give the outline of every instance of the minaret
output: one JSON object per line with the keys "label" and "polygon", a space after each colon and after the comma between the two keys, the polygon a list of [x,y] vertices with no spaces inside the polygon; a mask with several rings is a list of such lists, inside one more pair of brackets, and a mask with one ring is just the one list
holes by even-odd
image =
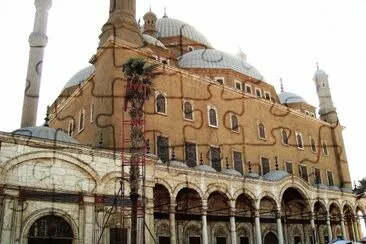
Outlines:
{"label": "minaret", "polygon": [[48,15],[48,11],[52,4],[52,0],[35,0],[35,4],[36,10],[35,18],[33,30],[29,37],[29,42],[30,48],[28,65],[26,82],[24,95],[22,116],[21,123],[21,128],[35,126],[36,124],[39,95],[40,86],[42,69],[44,50],[47,44],[48,39],[46,34]]}
{"label": "minaret", "polygon": [[144,24],[144,34],[147,34],[154,37],[157,37],[157,25],[156,27],[157,18],[156,14],[151,11],[151,7],[150,10],[143,16]]}
{"label": "minaret", "polygon": [[323,70],[319,69],[318,63],[317,65],[317,69],[314,75],[313,79],[316,85],[316,88],[319,101],[319,111],[320,119],[327,122],[331,124],[336,124],[338,121],[337,113],[336,112],[336,108],[334,107],[332,99],[328,81],[328,76]]}
{"label": "minaret", "polygon": [[143,42],[142,35],[136,21],[136,0],[110,0],[110,4],[109,17],[108,21],[103,25],[102,29],[102,33],[99,37],[100,41],[99,46],[101,47],[106,41],[110,37],[115,37],[122,40],[129,42],[132,46],[142,46]]}

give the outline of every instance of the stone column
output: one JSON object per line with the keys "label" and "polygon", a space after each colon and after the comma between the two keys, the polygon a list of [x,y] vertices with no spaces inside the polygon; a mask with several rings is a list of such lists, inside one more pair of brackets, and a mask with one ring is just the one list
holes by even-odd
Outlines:
{"label": "stone column", "polygon": [[280,244],[284,244],[283,227],[282,225],[281,212],[279,209],[276,214],[277,227],[278,239],[278,243]]}
{"label": "stone column", "polygon": [[2,217],[4,218],[3,224],[1,227],[1,238],[0,243],[13,243],[13,242],[15,238],[15,225],[16,217],[17,201],[15,197],[5,197],[4,200],[4,213]]}
{"label": "stone column", "polygon": [[344,221],[344,215],[345,214],[341,213],[340,222],[341,220],[341,227],[342,235],[346,240],[347,238],[346,231]]}
{"label": "stone column", "polygon": [[170,244],[176,244],[176,226],[175,213],[175,209],[177,205],[174,200],[175,199],[171,199],[170,207],[169,212],[169,218],[170,236]]}
{"label": "stone column", "polygon": [[231,208],[230,213],[230,227],[231,243],[233,244],[237,244],[237,238],[236,229],[235,212],[235,208]]}
{"label": "stone column", "polygon": [[354,234],[354,239],[355,241],[359,240],[359,234],[357,228],[357,219],[356,217],[352,217],[352,223],[353,229],[352,227]]}
{"label": "stone column", "polygon": [[94,239],[93,235],[95,234],[94,231],[94,207],[95,201],[93,196],[85,196],[83,197],[84,205],[84,242],[82,243],[93,243],[93,239]]}
{"label": "stone column", "polygon": [[328,236],[328,242],[331,242],[333,238],[332,233],[331,223],[330,218],[330,214],[331,213],[327,212],[326,219],[327,228]]}
{"label": "stone column", "polygon": [[256,240],[256,244],[262,244],[261,231],[260,219],[260,215],[259,210],[255,210],[254,216],[255,218],[255,228]]}
{"label": "stone column", "polygon": [[314,213],[312,212],[311,211],[310,222],[312,234],[313,239],[314,238],[315,243],[317,243],[316,228],[315,224]]}
{"label": "stone column", "polygon": [[208,244],[208,234],[207,217],[207,200],[202,200],[202,243],[204,244]]}

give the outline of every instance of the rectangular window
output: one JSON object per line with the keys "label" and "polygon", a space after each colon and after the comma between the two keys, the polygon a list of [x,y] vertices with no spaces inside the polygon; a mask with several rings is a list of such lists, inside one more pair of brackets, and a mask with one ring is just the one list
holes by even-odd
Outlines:
{"label": "rectangular window", "polygon": [[221,170],[221,166],[220,153],[220,149],[217,147],[210,147],[210,151],[211,165],[216,171],[220,172]]}
{"label": "rectangular window", "polygon": [[245,92],[251,94],[252,94],[252,87],[249,85],[245,85]]}
{"label": "rectangular window", "polygon": [[242,85],[240,81],[235,81],[235,88],[238,90],[242,90]]}
{"label": "rectangular window", "polygon": [[308,181],[308,179],[307,166],[303,165],[300,165],[300,176],[306,181]]}
{"label": "rectangular window", "polygon": [[293,174],[293,166],[291,162],[286,162],[286,170],[289,174]]}
{"label": "rectangular window", "polygon": [[226,237],[216,237],[216,244],[226,244]]}
{"label": "rectangular window", "polygon": [[185,142],[185,158],[187,166],[191,167],[195,167],[197,164],[197,158],[196,145],[195,143]]}
{"label": "rectangular window", "polygon": [[249,237],[245,236],[244,237],[240,237],[240,244],[250,244],[249,239]]}
{"label": "rectangular window", "polygon": [[78,128],[78,132],[81,132],[84,128],[85,113],[85,109],[81,109],[79,113],[79,119]]}
{"label": "rectangular window", "polygon": [[331,171],[327,171],[327,175],[328,183],[329,186],[334,186],[334,184],[333,175]]}
{"label": "rectangular window", "polygon": [[270,93],[268,92],[264,92],[265,96],[266,101],[267,100],[271,100]]}
{"label": "rectangular window", "polygon": [[73,136],[74,128],[74,123],[73,119],[71,119],[69,120],[68,129],[68,134],[69,136]]}
{"label": "rectangular window", "polygon": [[90,113],[90,123],[93,123],[94,121],[94,103],[91,104]]}
{"label": "rectangular window", "polygon": [[262,97],[262,93],[260,89],[259,88],[255,88],[255,92],[257,97],[261,98]]}
{"label": "rectangular window", "polygon": [[164,163],[168,161],[169,161],[169,139],[167,137],[161,136],[157,136],[157,155]]}
{"label": "rectangular window", "polygon": [[170,237],[164,237],[166,236],[162,237],[164,236],[159,236],[159,242],[157,243],[162,244],[170,244]]}
{"label": "rectangular window", "polygon": [[201,244],[201,242],[200,237],[189,237],[189,244]]}
{"label": "rectangular window", "polygon": [[110,231],[110,244],[127,244],[127,229],[125,228],[111,228]]}
{"label": "rectangular window", "polygon": [[321,184],[322,182],[320,169],[316,168],[314,168],[315,182],[317,185],[318,183]]}
{"label": "rectangular window", "polygon": [[262,174],[263,175],[264,175],[269,172],[270,172],[270,168],[269,159],[267,158],[261,157]]}
{"label": "rectangular window", "polygon": [[234,151],[233,154],[234,169],[241,173],[242,175],[243,173],[243,168],[242,157],[242,153],[240,152]]}

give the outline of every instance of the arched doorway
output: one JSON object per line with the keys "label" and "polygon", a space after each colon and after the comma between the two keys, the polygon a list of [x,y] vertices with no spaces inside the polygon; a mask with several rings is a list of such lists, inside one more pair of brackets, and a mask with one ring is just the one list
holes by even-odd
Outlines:
{"label": "arched doorway", "polygon": [[28,244],[72,244],[74,235],[70,224],[61,217],[53,215],[49,215],[41,218],[34,222],[30,229],[28,236]]}
{"label": "arched doorway", "polygon": [[278,240],[276,235],[272,232],[268,232],[265,236],[264,240],[264,244],[278,244]]}

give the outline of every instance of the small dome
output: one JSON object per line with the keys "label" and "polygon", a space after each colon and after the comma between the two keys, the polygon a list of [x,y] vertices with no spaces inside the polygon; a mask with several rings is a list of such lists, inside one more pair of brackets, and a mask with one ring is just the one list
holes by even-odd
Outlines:
{"label": "small dome", "polygon": [[12,132],[15,135],[27,136],[31,138],[35,138],[44,139],[55,141],[71,143],[78,143],[77,141],[68,135],[64,132],[63,131],[48,127],[49,126],[39,126],[35,127],[29,127],[18,129]]}
{"label": "small dome", "polygon": [[143,17],[144,20],[150,18],[151,19],[155,19],[156,21],[157,17],[155,13],[151,11],[151,8],[148,12],[147,11]]}
{"label": "small dome", "polygon": [[327,189],[325,190],[329,189],[328,186],[325,185],[321,183],[317,184],[318,183],[314,183],[313,186],[313,187],[321,189]]}
{"label": "small dome", "polygon": [[238,171],[234,169],[227,169],[223,170],[223,173],[237,176],[242,176],[242,174]]}
{"label": "small dome", "polygon": [[95,72],[95,68],[93,64],[82,69],[72,76],[71,78],[66,84],[63,88],[62,91],[66,89],[71,87],[80,85],[81,83],[85,81]]}
{"label": "small dome", "polygon": [[158,38],[174,37],[181,36],[181,35],[191,40],[195,41],[208,47],[212,46],[210,42],[198,31],[193,27],[186,23],[182,21],[166,17],[157,20],[157,26],[156,24],[158,34]]}
{"label": "small dome", "polygon": [[253,172],[249,173],[245,176],[251,178],[255,178],[259,179],[262,177],[258,174]]}
{"label": "small dome", "polygon": [[303,98],[296,94],[289,92],[282,92],[278,94],[279,99],[281,104],[301,103],[307,103]]}
{"label": "small dome", "polygon": [[353,193],[353,190],[350,188],[343,188],[341,189],[343,192],[352,193]]}
{"label": "small dome", "polygon": [[145,34],[143,34],[143,38],[146,43],[159,47],[166,49],[165,45],[162,42],[155,38],[149,35]]}
{"label": "small dome", "polygon": [[188,167],[185,163],[178,161],[174,160],[172,161],[171,161],[169,165],[172,166],[179,167],[188,168]]}
{"label": "small dome", "polygon": [[264,175],[263,178],[264,180],[273,181],[279,181],[285,178],[290,175],[288,172],[280,170],[273,170],[275,171],[271,171]]}
{"label": "small dome", "polygon": [[337,186],[330,186],[328,187],[330,190],[339,191],[340,191],[340,188]]}
{"label": "small dome", "polygon": [[256,68],[252,66],[242,58],[213,49],[198,49],[187,53],[182,56],[178,62],[180,68],[197,68],[220,69],[230,69],[251,77],[258,80],[264,80],[263,76],[259,72]]}
{"label": "small dome", "polygon": [[201,166],[201,164],[197,166],[194,168],[204,171],[213,172],[217,172],[215,169],[208,165],[202,164]]}

